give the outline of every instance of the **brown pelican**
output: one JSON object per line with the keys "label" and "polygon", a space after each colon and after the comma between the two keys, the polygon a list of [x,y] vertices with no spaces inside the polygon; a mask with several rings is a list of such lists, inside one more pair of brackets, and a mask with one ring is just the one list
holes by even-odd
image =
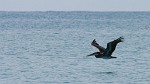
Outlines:
{"label": "brown pelican", "polygon": [[93,55],[97,58],[102,58],[107,59],[114,58],[118,58],[116,57],[111,56],[115,49],[118,43],[123,42],[124,37],[123,39],[123,37],[119,37],[119,38],[112,41],[108,43],[107,44],[107,48],[106,49],[98,44],[95,39],[92,41],[91,45],[99,49],[99,52],[95,52],[87,56],[93,56]]}

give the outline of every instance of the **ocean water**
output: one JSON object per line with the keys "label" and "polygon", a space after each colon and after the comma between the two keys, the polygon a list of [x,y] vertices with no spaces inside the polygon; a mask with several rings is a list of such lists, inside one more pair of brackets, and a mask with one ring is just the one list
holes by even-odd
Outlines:
{"label": "ocean water", "polygon": [[[53,11],[43,12],[2,12],[1,10],[0,15],[0,84],[149,84],[150,82],[150,19],[150,12],[57,12]],[[107,42],[109,42],[121,36],[123,36],[126,40],[122,43],[118,44],[116,49],[113,54],[118,59],[99,59],[94,57],[85,57],[88,55],[99,50],[90,45],[93,39],[96,39],[98,43],[104,47],[106,47]]]}

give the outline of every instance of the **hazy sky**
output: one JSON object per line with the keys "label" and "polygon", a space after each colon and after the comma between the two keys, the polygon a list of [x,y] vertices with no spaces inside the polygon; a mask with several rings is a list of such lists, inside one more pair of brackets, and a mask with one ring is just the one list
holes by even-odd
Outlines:
{"label": "hazy sky", "polygon": [[0,0],[0,11],[150,11],[150,0]]}

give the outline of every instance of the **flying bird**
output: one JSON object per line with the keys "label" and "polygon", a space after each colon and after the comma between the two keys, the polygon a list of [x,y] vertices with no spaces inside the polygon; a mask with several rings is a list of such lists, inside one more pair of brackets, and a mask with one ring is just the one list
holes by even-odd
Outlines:
{"label": "flying bird", "polygon": [[92,41],[91,45],[97,48],[98,48],[99,52],[95,52],[89,55],[86,56],[95,56],[97,58],[104,58],[105,59],[118,58],[116,57],[111,56],[114,51],[115,50],[118,43],[123,42],[124,38],[123,37],[119,37],[119,38],[112,41],[108,43],[107,42],[107,46],[106,49],[98,44],[95,39]]}

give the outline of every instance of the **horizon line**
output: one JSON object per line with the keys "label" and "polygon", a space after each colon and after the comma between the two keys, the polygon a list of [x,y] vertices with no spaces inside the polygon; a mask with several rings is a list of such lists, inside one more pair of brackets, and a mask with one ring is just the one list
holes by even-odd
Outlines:
{"label": "horizon line", "polygon": [[146,11],[141,10],[135,11],[137,10],[128,10],[126,11],[127,10],[119,11],[121,10],[117,11],[119,10],[114,11],[116,10],[110,11],[112,10],[108,11],[110,10],[102,11],[95,11],[87,10],[89,11],[85,10],[0,10],[0,12],[150,12],[150,11],[146,10]]}

